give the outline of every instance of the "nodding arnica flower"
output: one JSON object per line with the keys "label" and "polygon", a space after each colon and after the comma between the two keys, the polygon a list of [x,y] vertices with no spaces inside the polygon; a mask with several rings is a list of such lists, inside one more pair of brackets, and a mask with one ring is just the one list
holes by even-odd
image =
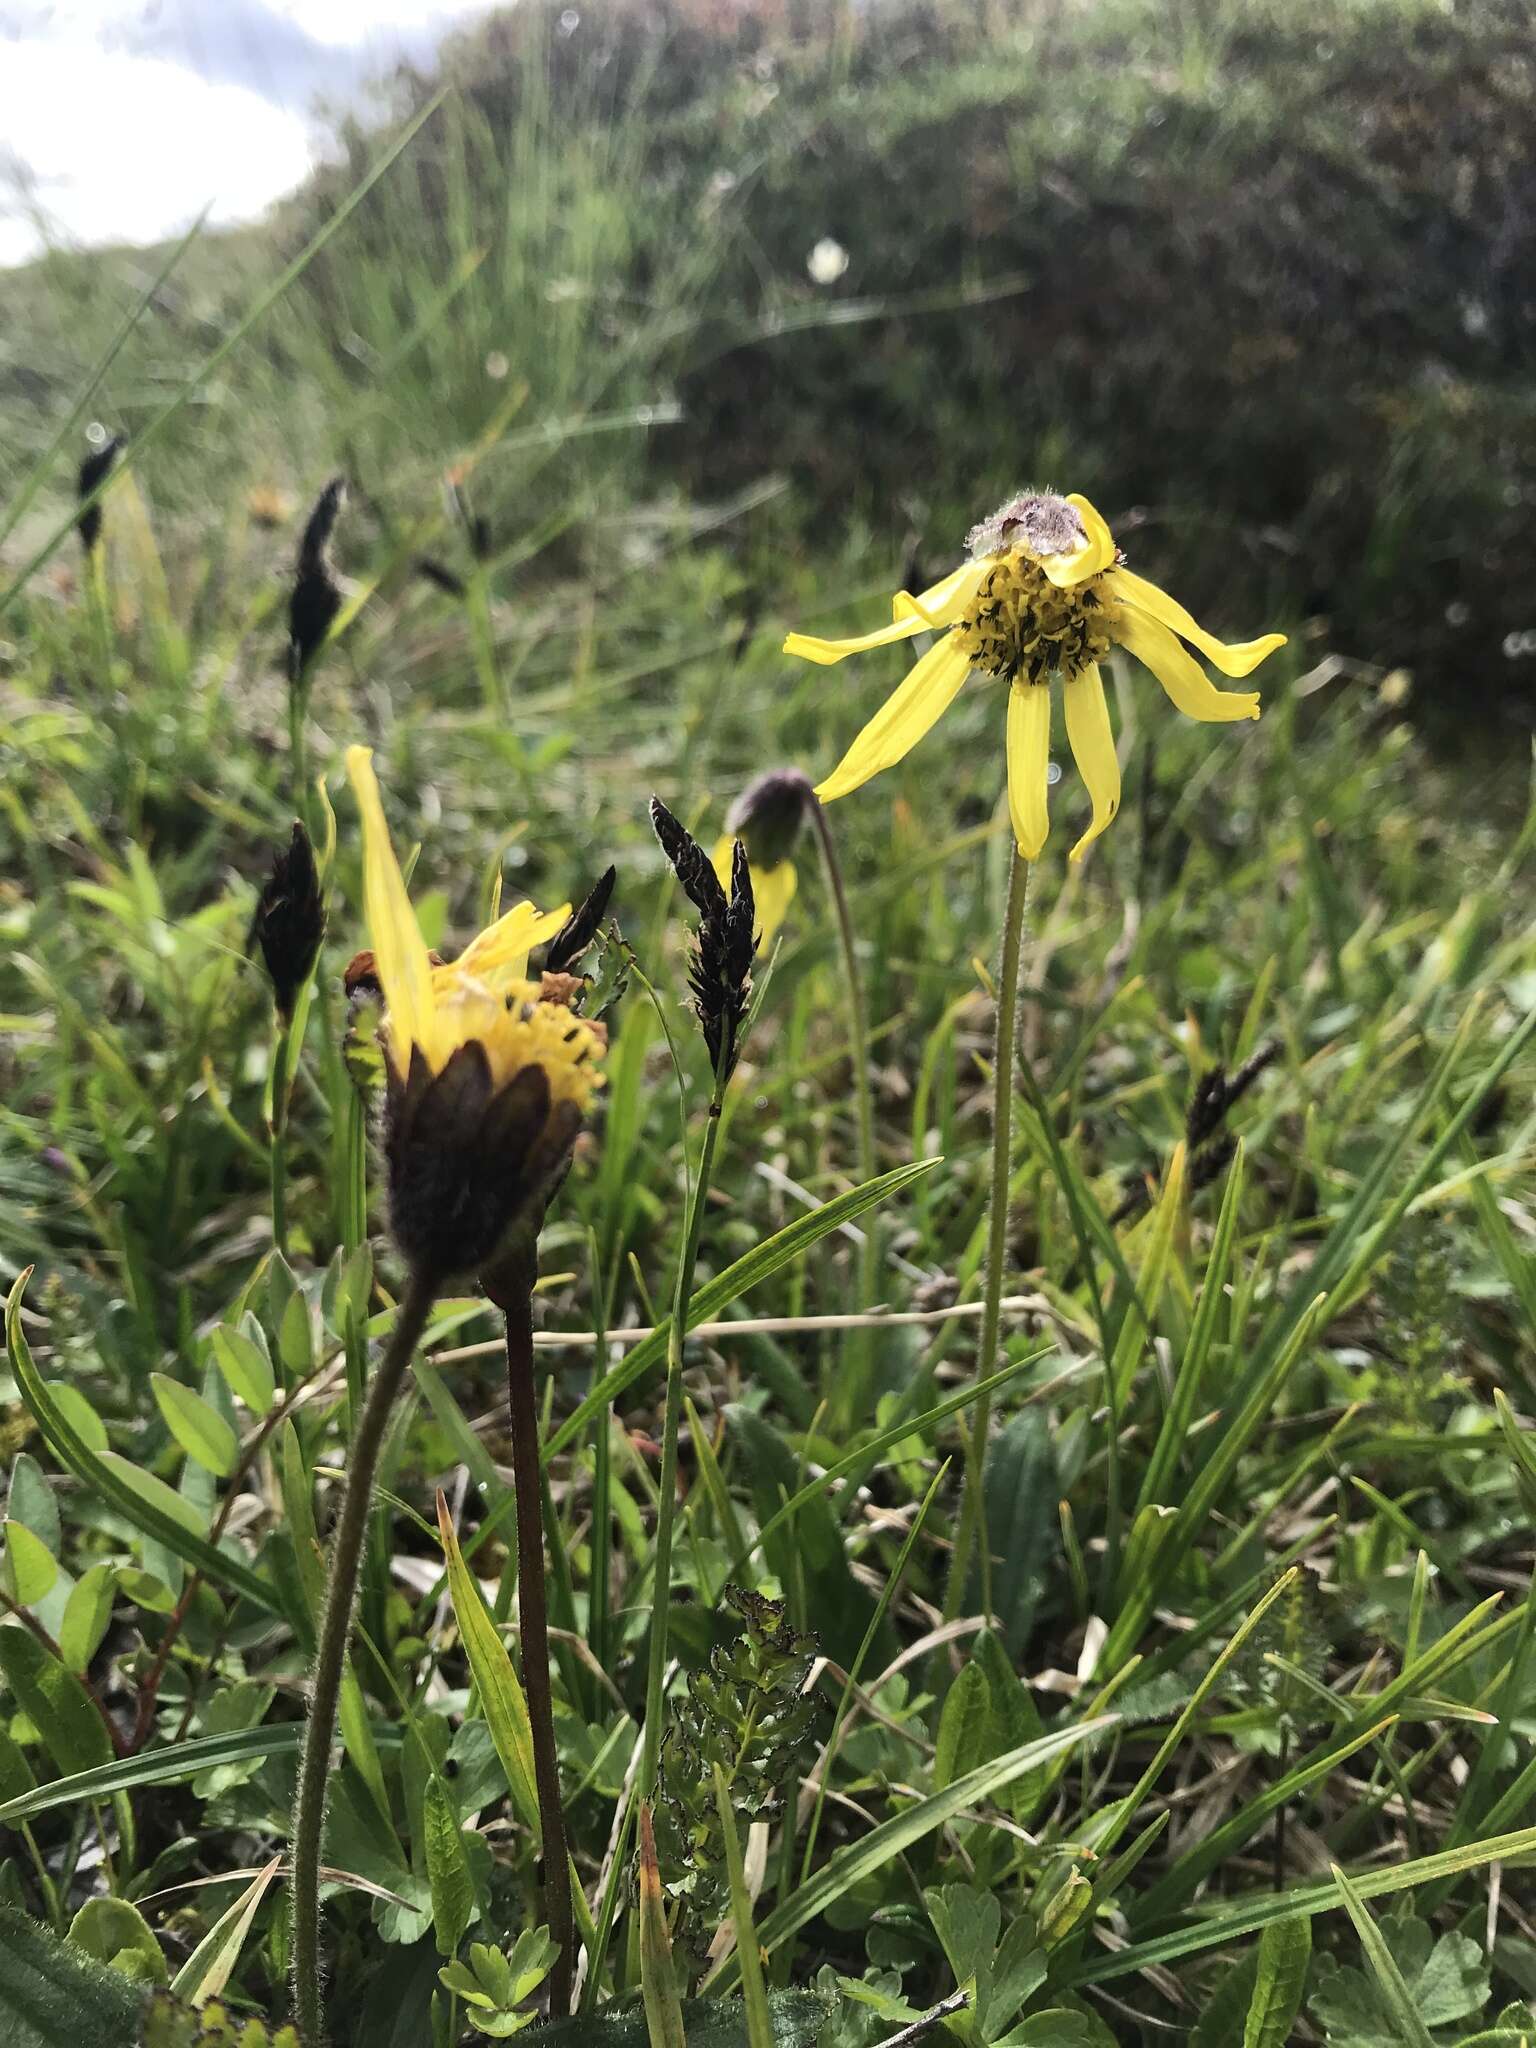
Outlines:
{"label": "nodding arnica flower", "polygon": [[682,888],[699,913],[689,984],[718,1084],[727,1081],[739,1057],[741,1028],[752,996],[751,969],[758,942],[752,881],[746,849],[738,839],[733,845],[728,893],[700,845],[655,796],[648,807],[654,831]]}
{"label": "nodding arnica flower", "polygon": [[[451,963],[436,962],[425,945],[392,847],[369,749],[353,746],[346,766],[364,818],[364,905],[374,957],[370,966],[385,1008],[380,1031],[385,1060],[383,1135],[393,1233],[408,1266],[437,1283],[485,1268],[514,1233],[536,1232],[569,1160],[587,1108],[600,1083],[607,1032],[550,995],[550,982],[528,978],[531,949],[587,924],[587,905],[573,919],[569,903],[547,914],[522,901],[498,918]],[[580,985],[562,968],[561,993],[567,997]],[[579,949],[566,937],[563,960],[574,961]]]}
{"label": "nodding arnica flower", "polygon": [[742,792],[727,815],[725,832],[713,848],[712,863],[722,887],[730,884],[734,842],[739,840],[747,851],[761,944],[768,945],[781,924],[797,891],[798,879],[791,855],[816,799],[810,779],[798,769],[785,768],[763,772]]}
{"label": "nodding arnica flower", "polygon": [[259,946],[283,1023],[291,1023],[297,998],[313,971],[325,930],[324,904],[311,843],[303,823],[294,821],[289,845],[275,857],[270,877],[258,898],[252,925],[252,938]]}
{"label": "nodding arnica flower", "polygon": [[1117,645],[1150,669],[1177,708],[1197,721],[1224,722],[1259,717],[1256,694],[1217,691],[1183,643],[1188,642],[1228,677],[1245,677],[1285,641],[1282,634],[1230,645],[1209,634],[1166,592],[1128,570],[1106,523],[1086,497],[1041,491],[1019,494],[969,532],[967,561],[920,594],[896,593],[891,626],[839,642],[792,633],[784,650],[822,664],[929,631],[940,635],[815,793],[824,802],[843,796],[902,759],[935,724],[974,672],[1007,686],[1006,749],[1010,810],[1019,852],[1036,859],[1046,840],[1052,678],[1059,676],[1068,740],[1092,801],[1092,820],[1071,852],[1075,860],[1112,820],[1120,801],[1120,770],[1098,663]]}
{"label": "nodding arnica flower", "polygon": [[125,441],[121,434],[114,434],[92,449],[80,463],[77,476],[77,497],[82,505],[75,524],[86,556],[93,554],[100,540],[103,519],[101,501],[93,495],[113,469]]}
{"label": "nodding arnica flower", "polygon": [[302,685],[343,604],[343,593],[330,557],[330,542],[346,500],[347,478],[337,475],[327,483],[316,502],[301,536],[289,606],[289,679],[296,686]]}

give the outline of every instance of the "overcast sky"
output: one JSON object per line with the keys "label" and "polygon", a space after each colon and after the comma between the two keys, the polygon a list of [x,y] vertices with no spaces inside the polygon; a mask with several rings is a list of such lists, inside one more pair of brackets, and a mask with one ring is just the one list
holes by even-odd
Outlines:
{"label": "overcast sky", "polygon": [[305,176],[319,134],[312,112],[318,98],[352,98],[364,80],[402,54],[428,56],[447,27],[487,10],[494,0],[0,0],[0,265],[24,260],[42,244],[32,212],[46,216],[50,236],[72,244],[160,240],[184,226],[210,201],[218,222],[250,217]]}

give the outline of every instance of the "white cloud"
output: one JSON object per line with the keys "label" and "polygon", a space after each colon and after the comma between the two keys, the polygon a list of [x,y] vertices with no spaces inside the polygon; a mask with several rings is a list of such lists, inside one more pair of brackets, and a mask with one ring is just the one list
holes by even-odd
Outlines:
{"label": "white cloud", "polygon": [[[489,0],[459,0],[451,6],[416,0],[71,0],[0,0],[0,132],[11,160],[24,168],[33,206],[46,218],[48,236],[73,244],[160,240],[182,229],[210,201],[216,222],[249,218],[301,180],[312,164],[319,139],[312,110],[318,98],[350,98],[365,79],[405,51],[424,57],[451,23],[483,10]],[[0,265],[25,260],[41,243],[29,208],[15,197],[0,165]]]}

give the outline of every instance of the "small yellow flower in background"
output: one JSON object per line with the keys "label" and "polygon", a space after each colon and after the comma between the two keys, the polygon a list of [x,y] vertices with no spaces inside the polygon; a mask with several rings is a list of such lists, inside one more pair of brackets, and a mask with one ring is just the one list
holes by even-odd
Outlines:
{"label": "small yellow flower in background", "polygon": [[857,638],[835,641],[791,633],[783,650],[822,664],[932,630],[943,632],[815,791],[822,802],[839,798],[901,760],[941,717],[975,669],[1009,684],[1006,741],[1010,811],[1020,854],[1034,860],[1046,842],[1052,674],[1060,674],[1068,740],[1093,804],[1091,826],[1071,851],[1076,860],[1112,820],[1121,798],[1119,766],[1098,663],[1118,644],[1149,668],[1179,710],[1200,721],[1221,722],[1259,717],[1257,695],[1217,691],[1182,642],[1188,641],[1228,677],[1245,677],[1285,641],[1280,633],[1231,645],[1204,631],[1173,598],[1125,568],[1105,520],[1082,495],[1023,494],[970,532],[968,561],[919,595],[896,594],[891,625]]}
{"label": "small yellow flower in background", "polygon": [[769,945],[789,910],[798,888],[797,872],[790,856],[815,797],[809,778],[796,769],[776,769],[757,777],[735,802],[727,816],[725,832],[712,849],[711,862],[723,888],[730,888],[734,843],[739,839],[746,850],[750,867],[761,945]]}
{"label": "small yellow flower in background", "polygon": [[[517,904],[476,937],[453,963],[438,964],[426,947],[391,844],[369,748],[353,746],[346,765],[362,813],[364,832],[364,907],[384,1011],[382,1036],[389,1076],[383,1131],[394,1232],[407,1259],[445,1276],[481,1265],[517,1220],[536,1217],[567,1159],[600,1076],[607,1034],[528,978],[529,953],[561,932],[571,906],[541,914],[529,901]],[[566,975],[550,981],[575,986]]]}

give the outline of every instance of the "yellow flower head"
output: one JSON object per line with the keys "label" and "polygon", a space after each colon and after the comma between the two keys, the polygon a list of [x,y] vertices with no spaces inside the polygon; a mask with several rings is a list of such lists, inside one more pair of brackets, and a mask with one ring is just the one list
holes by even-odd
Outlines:
{"label": "yellow flower head", "polygon": [[389,1081],[384,1133],[394,1229],[407,1257],[446,1272],[471,1269],[488,1257],[517,1216],[543,1200],[564,1165],[593,1092],[600,1084],[605,1032],[545,995],[544,984],[528,979],[529,952],[555,936],[568,917],[569,905],[541,915],[530,902],[519,903],[479,934],[453,963],[437,964],[425,945],[391,844],[369,749],[352,747],[346,761],[364,825],[364,906],[384,1008],[382,1031]]}
{"label": "yellow flower head", "polygon": [[1008,684],[1006,735],[1010,811],[1019,850],[1026,858],[1037,858],[1048,834],[1047,787],[1051,718],[1050,677],[1060,675],[1067,736],[1093,805],[1091,826],[1071,851],[1076,860],[1113,819],[1120,800],[1120,772],[1098,663],[1117,644],[1149,668],[1180,711],[1205,722],[1258,718],[1257,695],[1218,691],[1182,643],[1187,641],[1227,676],[1244,677],[1285,641],[1282,634],[1230,645],[1207,633],[1163,590],[1125,569],[1107,524],[1086,498],[1039,493],[1018,496],[970,532],[968,560],[928,590],[894,596],[892,625],[858,638],[832,641],[792,633],[784,650],[822,664],[928,631],[941,633],[815,793],[825,802],[846,794],[903,758],[937,721],[975,671]]}

